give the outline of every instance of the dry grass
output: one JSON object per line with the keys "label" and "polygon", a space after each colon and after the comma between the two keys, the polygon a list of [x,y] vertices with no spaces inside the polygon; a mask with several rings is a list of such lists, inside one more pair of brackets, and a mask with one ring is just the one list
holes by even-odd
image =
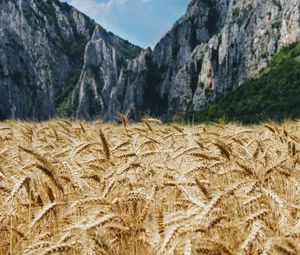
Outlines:
{"label": "dry grass", "polygon": [[56,121],[44,123],[0,122],[0,197],[2,201],[0,208],[0,254],[125,254],[229,254],[300,254],[300,153],[299,149],[300,135],[300,124],[295,122],[277,126],[272,124],[249,127],[219,124],[194,126],[164,126],[158,120],[148,119],[139,124],[130,125],[123,115],[123,125],[117,126],[99,123]]}

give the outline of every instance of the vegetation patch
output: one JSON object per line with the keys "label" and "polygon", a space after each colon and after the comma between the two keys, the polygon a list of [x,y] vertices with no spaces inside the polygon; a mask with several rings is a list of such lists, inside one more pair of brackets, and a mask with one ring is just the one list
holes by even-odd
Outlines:
{"label": "vegetation patch", "polygon": [[77,41],[71,38],[62,38],[59,46],[61,47],[63,52],[74,61],[74,71],[70,75],[63,90],[59,92],[57,97],[55,99],[55,103],[58,114],[61,117],[70,117],[74,115],[77,108],[77,103],[72,102],[72,95],[80,76],[82,66],[83,66],[86,41],[85,37],[81,36],[82,35],[77,35]]}
{"label": "vegetation patch", "polygon": [[68,3],[64,2],[60,2],[59,0],[55,0],[55,2],[60,8],[62,10],[65,12],[69,13],[70,12],[72,8]]}
{"label": "vegetation patch", "polygon": [[71,37],[67,38],[63,37],[61,38],[61,42],[60,46],[64,54],[74,61],[76,65],[80,66],[81,67],[84,61],[84,56],[85,48],[87,41],[85,37],[81,35],[78,35],[75,40]]}
{"label": "vegetation patch", "polygon": [[282,26],[282,21],[280,20],[275,22],[272,24],[272,29],[275,29],[280,30]]}
{"label": "vegetation patch", "polygon": [[128,41],[128,43],[126,46],[125,44],[119,48],[121,56],[121,61],[124,63],[126,63],[126,60],[130,60],[135,58],[138,57],[138,56],[141,51],[142,50],[138,47],[131,45]]}
{"label": "vegetation patch", "polygon": [[56,23],[55,12],[55,7],[53,5],[52,0],[34,0],[36,5],[37,5],[38,9],[46,16],[50,24],[54,24]]}
{"label": "vegetation patch", "polygon": [[240,14],[240,8],[239,7],[235,7],[233,10],[232,14],[233,16],[233,18],[238,18]]}
{"label": "vegetation patch", "polygon": [[280,2],[280,0],[272,0],[273,5],[277,6],[280,12],[281,10],[282,12],[282,6]]}
{"label": "vegetation patch", "polygon": [[300,118],[300,43],[295,43],[283,49],[269,61],[267,68],[263,69],[257,77],[251,79],[228,95],[219,97],[213,102],[209,103],[202,111],[188,114],[184,117],[185,120],[192,119],[198,122],[216,121],[222,117],[229,121],[238,121],[244,123],[255,123],[268,120],[282,121],[287,118]]}
{"label": "vegetation patch", "polygon": [[[66,83],[64,90],[61,91],[55,99],[55,103],[57,111],[58,116],[61,117],[69,117],[74,116],[75,113],[78,105],[78,103],[72,101],[72,98],[73,92],[79,79],[80,70],[79,72],[79,69],[78,71],[72,74],[71,74],[69,79]],[[79,97],[74,97],[74,101],[78,98]]]}

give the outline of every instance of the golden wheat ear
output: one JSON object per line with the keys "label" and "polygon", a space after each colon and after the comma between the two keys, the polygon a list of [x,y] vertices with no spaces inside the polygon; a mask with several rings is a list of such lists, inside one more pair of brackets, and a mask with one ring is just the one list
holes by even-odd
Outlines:
{"label": "golden wheat ear", "polygon": [[51,203],[45,206],[37,215],[31,223],[30,225],[30,229],[31,229],[40,221],[52,210],[57,206],[57,202],[52,202],[54,203]]}
{"label": "golden wheat ear", "polygon": [[108,160],[110,159],[110,152],[109,145],[105,136],[101,129],[100,130],[100,137],[102,144],[105,158]]}
{"label": "golden wheat ear", "polygon": [[25,183],[28,183],[30,179],[28,176],[25,176],[20,179],[21,180],[16,181],[14,186],[9,197],[6,199],[6,203],[7,203],[13,200],[16,195],[21,188],[27,184]]}

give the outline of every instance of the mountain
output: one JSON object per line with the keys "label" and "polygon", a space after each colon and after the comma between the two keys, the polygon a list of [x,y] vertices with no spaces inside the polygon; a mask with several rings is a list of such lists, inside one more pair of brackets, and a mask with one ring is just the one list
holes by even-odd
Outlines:
{"label": "mountain", "polygon": [[[213,100],[219,95],[228,93],[250,78],[258,74],[261,69],[265,67],[268,60],[283,47],[300,39],[300,0],[281,1],[277,0],[245,0],[241,1],[231,0],[193,0],[189,5],[186,13],[161,40],[152,51],[148,50],[141,53],[139,58],[131,61],[121,77],[118,89],[112,94],[111,104],[115,111],[109,113],[114,116],[118,111],[127,113],[134,119],[145,114],[159,116],[165,119],[175,119],[183,112],[198,111],[208,102]],[[133,96],[136,90],[138,95]]]}
{"label": "mountain", "polygon": [[[92,20],[74,8],[57,0],[0,0],[0,119],[14,118],[43,120],[56,116],[75,116],[77,110],[73,108],[80,99],[72,97],[81,74],[85,56],[85,49],[97,36],[101,36],[106,45],[114,55],[115,65],[120,69],[126,66],[127,58],[134,58],[141,49],[118,37],[106,31]],[[102,69],[102,63],[97,66]],[[104,54],[104,50],[97,49]],[[105,60],[104,66],[108,65]],[[91,100],[90,104],[95,103]]]}
{"label": "mountain", "polygon": [[293,119],[300,118],[300,43],[295,43],[284,48],[269,61],[267,67],[261,70],[257,76],[249,80],[234,91],[225,96],[221,96],[206,106],[201,111],[186,115],[185,119],[189,121],[200,122],[205,122],[210,121],[214,122],[224,118],[227,121],[237,121],[246,124],[256,123],[269,120],[282,121],[286,119]]}
{"label": "mountain", "polygon": [[268,60],[285,46],[300,40],[300,0],[192,0],[184,16],[180,18],[153,49],[141,49],[107,31],[74,8],[55,0],[0,0],[0,96],[0,119],[15,118],[45,119],[56,115],[88,119],[101,118],[111,122],[121,112],[127,114],[132,119],[137,119],[145,115],[157,116],[167,120],[178,118],[183,112],[199,111],[209,102],[222,95],[230,93],[249,79],[256,76],[260,70],[266,67]]}

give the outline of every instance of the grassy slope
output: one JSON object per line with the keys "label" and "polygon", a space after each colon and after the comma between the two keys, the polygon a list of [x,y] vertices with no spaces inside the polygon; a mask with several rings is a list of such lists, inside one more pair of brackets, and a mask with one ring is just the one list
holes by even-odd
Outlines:
{"label": "grassy slope", "polygon": [[215,121],[221,118],[230,121],[234,120],[244,123],[257,123],[261,121],[270,120],[281,121],[287,118],[300,118],[300,43],[295,43],[285,48],[273,57],[266,68],[262,70],[258,76],[248,81],[243,85],[231,93],[226,96],[218,98],[213,102],[208,104],[202,111],[189,114],[184,118],[198,122]]}

